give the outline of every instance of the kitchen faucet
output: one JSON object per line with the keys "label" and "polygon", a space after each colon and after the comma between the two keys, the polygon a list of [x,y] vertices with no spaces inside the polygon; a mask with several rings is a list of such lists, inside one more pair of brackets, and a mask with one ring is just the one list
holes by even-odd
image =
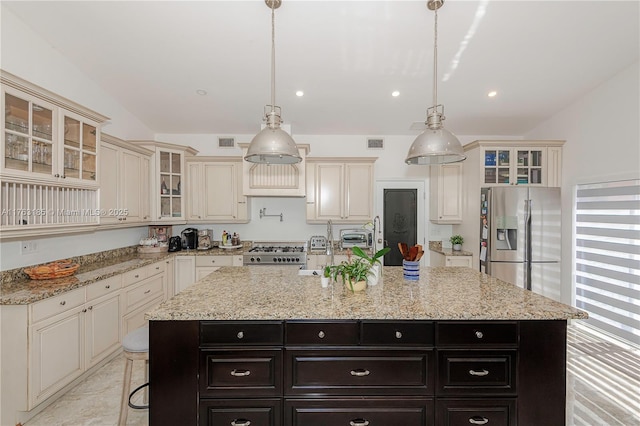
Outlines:
{"label": "kitchen faucet", "polygon": [[334,265],[334,257],[333,242],[333,238],[332,221],[328,219],[327,226],[327,236],[326,255],[329,256],[329,265]]}

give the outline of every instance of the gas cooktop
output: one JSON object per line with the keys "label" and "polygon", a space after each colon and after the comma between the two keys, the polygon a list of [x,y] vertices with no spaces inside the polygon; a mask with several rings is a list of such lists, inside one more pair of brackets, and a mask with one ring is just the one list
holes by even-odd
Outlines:
{"label": "gas cooktop", "polygon": [[266,242],[264,243],[254,243],[252,247],[243,254],[243,265],[294,265],[303,268],[306,266],[306,243],[302,242]]}

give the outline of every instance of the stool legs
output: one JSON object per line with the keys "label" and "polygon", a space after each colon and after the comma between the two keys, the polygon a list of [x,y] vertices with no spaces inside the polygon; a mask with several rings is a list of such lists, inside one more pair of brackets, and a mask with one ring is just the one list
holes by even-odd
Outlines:
{"label": "stool legs", "polygon": [[[131,389],[131,382],[133,366],[133,360],[145,360],[145,384],[148,380],[148,364],[149,356],[148,352],[132,352],[124,351],[123,353],[125,357],[125,370],[124,375],[120,411],[118,426],[126,426],[129,406],[128,407],[128,402]],[[144,399],[146,404],[147,396],[147,388],[144,391]]]}

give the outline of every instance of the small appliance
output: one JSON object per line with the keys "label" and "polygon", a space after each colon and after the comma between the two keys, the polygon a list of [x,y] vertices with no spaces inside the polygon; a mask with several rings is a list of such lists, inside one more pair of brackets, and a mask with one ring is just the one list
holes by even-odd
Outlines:
{"label": "small appliance", "polygon": [[199,229],[197,237],[197,250],[206,250],[210,249],[214,246],[213,241],[213,229]]}
{"label": "small appliance", "polygon": [[181,232],[182,240],[182,245],[183,249],[196,249],[198,244],[198,237],[197,232],[199,231],[195,228],[186,228]]}
{"label": "small appliance", "polygon": [[342,249],[351,248],[357,246],[361,248],[373,248],[373,232],[368,229],[361,228],[359,229],[344,229],[340,231],[340,244]]}
{"label": "small appliance", "polygon": [[316,251],[320,251],[325,252],[327,248],[327,238],[324,236],[313,236],[310,238],[309,245],[309,250],[313,252]]}
{"label": "small appliance", "polygon": [[180,251],[182,248],[182,240],[180,236],[169,237],[168,250],[169,252],[173,252]]}

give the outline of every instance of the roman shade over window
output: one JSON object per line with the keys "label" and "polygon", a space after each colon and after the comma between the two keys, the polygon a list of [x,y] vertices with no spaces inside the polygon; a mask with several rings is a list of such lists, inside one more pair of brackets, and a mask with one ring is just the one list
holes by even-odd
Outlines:
{"label": "roman shade over window", "polygon": [[576,306],[589,312],[588,324],[640,346],[640,179],[612,182],[578,185],[576,189],[575,222],[575,273]]}

